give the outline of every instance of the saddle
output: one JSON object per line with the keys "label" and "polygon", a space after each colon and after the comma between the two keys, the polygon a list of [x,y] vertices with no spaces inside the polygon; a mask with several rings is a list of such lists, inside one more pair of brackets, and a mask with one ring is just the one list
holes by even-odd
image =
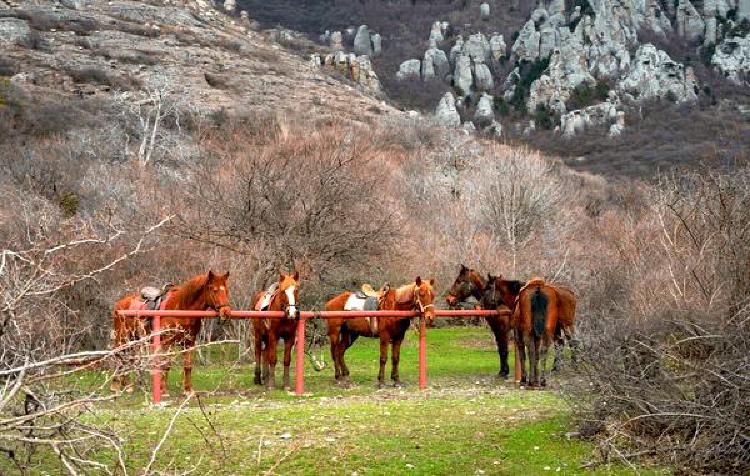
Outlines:
{"label": "saddle", "polygon": [[175,285],[171,283],[167,283],[160,288],[149,286],[143,287],[140,291],[140,299],[144,302],[146,310],[159,310],[162,302],[167,294]]}
{"label": "saddle", "polygon": [[278,283],[274,283],[268,288],[257,302],[255,306],[255,311],[264,311],[268,309],[270,305],[278,291]]}
{"label": "saddle", "polygon": [[[366,283],[362,285],[361,289],[353,293],[345,303],[344,310],[376,311],[380,309],[381,304],[383,297],[390,289],[390,285],[386,283],[382,286],[380,290],[375,291],[370,284]],[[369,316],[365,318],[373,335],[378,335],[378,318],[375,316]]]}

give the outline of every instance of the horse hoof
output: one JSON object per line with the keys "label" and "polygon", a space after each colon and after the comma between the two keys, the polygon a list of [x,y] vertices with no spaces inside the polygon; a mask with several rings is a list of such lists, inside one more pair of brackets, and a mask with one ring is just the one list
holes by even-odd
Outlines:
{"label": "horse hoof", "polygon": [[382,389],[386,387],[385,386],[384,382],[380,381],[376,384],[376,388],[378,389]]}
{"label": "horse hoof", "polygon": [[397,381],[395,382],[394,383],[394,388],[399,388],[399,389],[404,387],[404,384],[402,382],[398,381]]}

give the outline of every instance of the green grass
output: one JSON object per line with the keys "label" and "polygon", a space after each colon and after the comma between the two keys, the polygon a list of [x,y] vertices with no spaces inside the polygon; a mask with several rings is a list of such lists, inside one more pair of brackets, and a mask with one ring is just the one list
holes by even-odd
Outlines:
{"label": "green grass", "polygon": [[[428,355],[430,389],[417,390],[417,351],[414,333],[410,333],[402,351],[401,374],[408,385],[404,388],[373,389],[377,373],[377,341],[369,338],[356,342],[347,355],[356,388],[342,389],[334,385],[332,368],[319,373],[307,370],[307,396],[300,398],[283,391],[266,392],[253,387],[249,396],[201,397],[206,416],[194,401],[180,415],[154,466],[158,471],[178,472],[196,468],[195,474],[299,474],[303,475],[352,474],[629,474],[629,469],[619,466],[601,467],[591,472],[581,469],[582,462],[593,457],[592,444],[563,437],[571,427],[568,407],[556,392],[520,390],[494,377],[499,366],[490,332],[482,328],[430,329]],[[113,429],[125,437],[128,471],[139,475],[177,408],[175,396],[161,409],[147,404],[147,393],[120,400],[88,416],[90,423]],[[252,386],[252,366],[209,365],[194,368],[196,390],[245,390]],[[32,474],[60,474],[60,469],[51,455],[37,454]],[[77,381],[84,388],[100,381],[102,376],[92,372]],[[179,372],[174,371],[169,384],[176,394],[180,381]],[[112,462],[114,455],[102,450],[97,459]],[[657,474],[655,470],[643,469],[642,474]],[[4,474],[0,457],[0,474]]]}

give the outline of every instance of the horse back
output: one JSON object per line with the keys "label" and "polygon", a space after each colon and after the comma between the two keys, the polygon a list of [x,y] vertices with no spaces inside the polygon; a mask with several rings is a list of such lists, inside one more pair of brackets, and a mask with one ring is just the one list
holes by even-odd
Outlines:
{"label": "horse back", "polygon": [[518,329],[525,334],[536,334],[540,337],[543,333],[549,338],[554,337],[559,315],[557,292],[552,286],[542,284],[529,286],[521,290],[513,317],[513,322]]}
{"label": "horse back", "polygon": [[558,302],[558,316],[561,326],[566,327],[571,327],[575,325],[576,297],[574,292],[569,288],[561,286],[555,286]]}

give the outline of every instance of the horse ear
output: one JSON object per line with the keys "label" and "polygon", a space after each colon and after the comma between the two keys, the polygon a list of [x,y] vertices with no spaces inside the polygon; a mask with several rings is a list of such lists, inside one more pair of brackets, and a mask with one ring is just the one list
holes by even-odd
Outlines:
{"label": "horse ear", "polygon": [[283,272],[280,272],[279,279],[279,283],[282,283],[283,282],[285,277]]}
{"label": "horse ear", "polygon": [[417,276],[415,280],[415,284],[418,286],[420,286],[422,282],[420,276]]}
{"label": "horse ear", "polygon": [[207,275],[207,281],[210,282],[214,279],[214,274],[212,270],[209,270],[208,274]]}
{"label": "horse ear", "polygon": [[468,268],[463,264],[461,264],[461,268],[460,273],[465,273],[463,272],[468,271]]}
{"label": "horse ear", "polygon": [[431,278],[429,282],[431,286],[434,286],[435,284],[435,279],[433,278]]}
{"label": "horse ear", "polygon": [[293,276],[293,278],[295,281],[299,281],[299,273],[296,269]]}
{"label": "horse ear", "polygon": [[512,281],[511,284],[511,291],[515,294],[519,294],[522,287],[522,283],[519,281]]}
{"label": "horse ear", "polygon": [[493,281],[493,277],[491,273],[488,273],[488,282],[489,282]]}
{"label": "horse ear", "polygon": [[225,280],[229,278],[230,274],[230,273],[228,270],[223,277]]}

